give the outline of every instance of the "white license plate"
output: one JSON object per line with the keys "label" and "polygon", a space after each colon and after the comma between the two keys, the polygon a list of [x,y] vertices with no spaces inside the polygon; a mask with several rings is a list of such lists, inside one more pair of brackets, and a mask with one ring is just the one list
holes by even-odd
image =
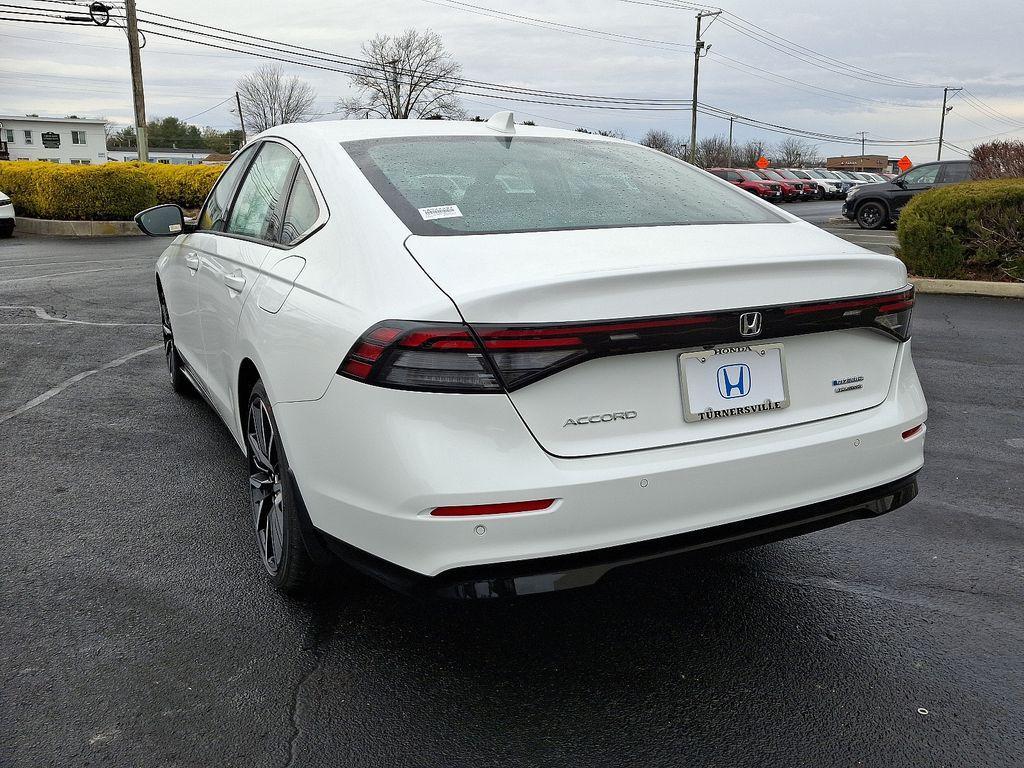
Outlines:
{"label": "white license plate", "polygon": [[684,418],[686,422],[697,422],[783,409],[790,406],[783,345],[775,343],[747,345],[740,344],[680,354],[679,360]]}

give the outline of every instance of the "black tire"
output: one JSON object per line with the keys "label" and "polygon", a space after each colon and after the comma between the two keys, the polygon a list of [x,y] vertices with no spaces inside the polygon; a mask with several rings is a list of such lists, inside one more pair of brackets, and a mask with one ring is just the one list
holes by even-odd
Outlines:
{"label": "black tire", "polygon": [[292,596],[307,596],[316,585],[318,573],[304,543],[293,484],[271,404],[262,382],[257,381],[250,393],[244,421],[246,446],[249,468],[250,505],[257,542],[257,550],[270,580],[279,591]]}
{"label": "black tire", "polygon": [[10,224],[0,222],[0,238],[8,238],[12,237],[14,230],[14,224],[12,219]]}
{"label": "black tire", "polygon": [[817,201],[821,201],[825,199],[826,195],[825,191],[822,187],[818,186],[816,187],[815,200]]}
{"label": "black tire", "polygon": [[166,363],[170,378],[172,388],[177,394],[187,397],[194,396],[195,391],[191,383],[184,373],[180,357],[174,344],[173,333],[170,322],[169,314],[162,291],[158,289],[161,314],[161,322]]}
{"label": "black tire", "polygon": [[876,230],[886,225],[889,219],[888,212],[885,205],[879,201],[869,200],[859,206],[856,213],[856,219],[858,224],[862,229],[871,230]]}

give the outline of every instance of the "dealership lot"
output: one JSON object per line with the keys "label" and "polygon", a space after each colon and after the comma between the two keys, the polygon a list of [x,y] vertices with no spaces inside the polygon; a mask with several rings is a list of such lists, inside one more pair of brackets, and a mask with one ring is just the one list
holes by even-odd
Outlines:
{"label": "dealership lot", "polygon": [[221,422],[200,402],[171,394],[163,366],[152,269],[163,242],[145,239],[63,240],[17,237],[0,245],[0,424],[5,562],[0,589],[1,765],[344,766],[737,765],[1018,765],[1024,750],[1024,658],[1024,574],[1020,554],[1024,545],[1024,425],[1020,331],[1024,301],[924,296],[915,311],[914,355],[931,407],[920,497],[910,506],[883,517],[732,555],[651,565],[612,575],[595,589],[485,605],[417,603],[360,580],[336,582],[319,603],[290,602],[272,591],[253,552],[243,458]]}
{"label": "dealership lot", "polygon": [[841,216],[843,201],[813,201],[785,204],[780,207],[792,214],[823,228],[842,238],[869,250],[892,255],[897,244],[896,231],[891,229],[863,230],[856,223],[848,221]]}

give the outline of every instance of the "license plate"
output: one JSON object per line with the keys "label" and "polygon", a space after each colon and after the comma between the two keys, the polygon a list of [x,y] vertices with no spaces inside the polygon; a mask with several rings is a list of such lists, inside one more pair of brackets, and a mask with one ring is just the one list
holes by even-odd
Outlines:
{"label": "license plate", "polygon": [[679,356],[679,361],[684,418],[686,422],[698,422],[784,409],[790,405],[783,344],[735,345],[684,353]]}

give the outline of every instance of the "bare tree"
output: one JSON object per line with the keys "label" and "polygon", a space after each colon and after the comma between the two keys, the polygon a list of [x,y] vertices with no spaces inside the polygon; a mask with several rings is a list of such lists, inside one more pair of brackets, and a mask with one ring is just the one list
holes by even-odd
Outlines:
{"label": "bare tree", "polygon": [[340,100],[337,107],[348,117],[372,117],[402,119],[436,117],[451,119],[463,119],[465,114],[456,95],[461,66],[447,52],[440,35],[428,29],[422,32],[410,29],[397,36],[378,35],[362,46],[363,58],[371,62],[362,66],[350,78],[358,92],[357,96]]}
{"label": "bare tree", "polygon": [[1004,178],[1024,178],[1024,141],[1018,140],[998,140],[974,146],[970,157],[973,162],[972,177],[981,179]]}
{"label": "bare tree", "polygon": [[702,138],[698,141],[696,149],[696,164],[702,168],[706,168],[727,166],[730,162],[728,138],[721,134]]}
{"label": "bare tree", "polygon": [[244,124],[249,134],[255,134],[281,124],[307,121],[314,115],[315,91],[309,83],[295,76],[286,76],[278,66],[262,65],[253,72],[243,76],[237,81],[236,86],[240,98]]}
{"label": "bare tree", "polygon": [[758,159],[767,153],[767,145],[762,140],[748,140],[748,141],[734,148],[733,157],[733,165],[736,167],[745,167],[750,168],[755,166]]}
{"label": "bare tree", "polygon": [[638,143],[676,157],[682,157],[685,153],[685,144],[681,143],[678,138],[666,131],[650,129]]}
{"label": "bare tree", "polygon": [[576,132],[620,139],[625,139],[625,135],[621,131],[617,130],[601,129],[593,130],[583,127],[579,127],[575,129]]}
{"label": "bare tree", "polygon": [[816,145],[798,137],[792,136],[780,141],[772,147],[775,163],[781,167],[813,167],[824,164]]}

